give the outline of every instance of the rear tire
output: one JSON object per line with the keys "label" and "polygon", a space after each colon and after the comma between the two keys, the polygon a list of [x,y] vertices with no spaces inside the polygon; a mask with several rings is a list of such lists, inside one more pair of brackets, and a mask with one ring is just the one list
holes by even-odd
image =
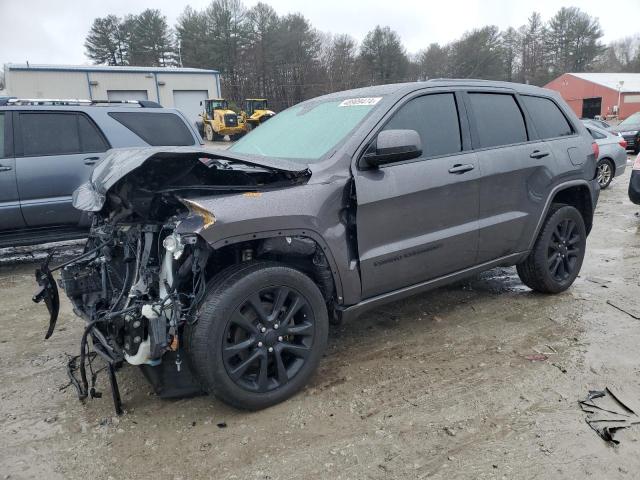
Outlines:
{"label": "rear tire", "polygon": [[208,293],[198,312],[198,320],[188,331],[190,359],[205,391],[234,407],[250,410],[262,409],[283,401],[298,392],[308,381],[316,370],[326,346],[328,334],[328,315],[324,299],[318,287],[308,276],[297,270],[277,263],[260,261],[245,263],[231,267],[210,284]]}
{"label": "rear tire", "polygon": [[532,250],[525,260],[517,265],[517,272],[523,283],[535,291],[543,293],[559,293],[570,287],[579,273],[583,261],[586,244],[586,231],[582,215],[575,207],[562,204],[553,204],[539,233]]}
{"label": "rear tire", "polygon": [[614,174],[614,165],[612,161],[608,159],[604,158],[599,161],[596,166],[596,177],[601,189],[606,189],[610,184],[613,178]]}

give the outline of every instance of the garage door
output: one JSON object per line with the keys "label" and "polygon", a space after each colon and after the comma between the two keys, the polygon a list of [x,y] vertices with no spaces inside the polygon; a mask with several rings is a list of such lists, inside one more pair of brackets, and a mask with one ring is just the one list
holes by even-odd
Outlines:
{"label": "garage door", "polygon": [[107,94],[108,100],[148,100],[148,94],[147,90],[107,90]]}
{"label": "garage door", "polygon": [[180,109],[193,124],[199,119],[199,114],[202,110],[203,107],[200,106],[200,102],[208,98],[208,94],[207,90],[174,90],[173,95],[175,108]]}

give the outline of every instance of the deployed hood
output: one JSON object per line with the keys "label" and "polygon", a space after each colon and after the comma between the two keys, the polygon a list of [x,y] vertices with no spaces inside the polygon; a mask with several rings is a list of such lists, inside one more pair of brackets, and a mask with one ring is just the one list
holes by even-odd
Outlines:
{"label": "deployed hood", "polygon": [[192,168],[194,164],[204,162],[217,160],[230,165],[243,165],[247,168],[259,168],[270,171],[289,172],[294,175],[309,173],[308,166],[283,159],[275,159],[234,154],[223,150],[188,147],[146,147],[144,148],[127,148],[110,150],[92,172],[91,179],[76,190],[73,195],[73,204],[75,208],[85,211],[100,211],[104,205],[107,193],[113,186],[126,176],[139,169],[148,162],[166,160],[171,162],[184,161],[185,170]]}

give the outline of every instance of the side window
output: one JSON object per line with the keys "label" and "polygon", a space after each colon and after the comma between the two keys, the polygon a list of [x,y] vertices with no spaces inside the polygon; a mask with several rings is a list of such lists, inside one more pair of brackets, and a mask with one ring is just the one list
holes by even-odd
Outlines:
{"label": "side window", "polygon": [[480,147],[484,148],[526,142],[528,138],[523,115],[513,96],[509,94],[479,93],[470,93],[469,98],[477,129]]}
{"label": "side window", "polygon": [[24,156],[36,156],[68,154],[80,153],[80,144],[78,132],[76,115],[59,113],[21,113],[20,118]]}
{"label": "side window", "polygon": [[459,121],[454,93],[445,93],[443,94],[430,94],[415,98],[411,100],[399,109],[385,126],[383,130],[398,129],[412,129],[417,131],[421,138],[423,153],[423,157],[429,157],[456,153],[461,151],[461,138]]}
{"label": "side window", "polygon": [[74,113],[37,112],[21,112],[20,117],[20,124],[23,150],[24,156],[39,156],[102,152],[106,151],[109,147],[103,137],[92,122],[82,114]]}
{"label": "side window", "polygon": [[588,131],[594,139],[602,139],[606,138],[606,135],[604,135],[596,131],[589,128],[587,128]]}
{"label": "side window", "polygon": [[547,98],[523,95],[522,97],[524,104],[532,119],[538,133],[543,139],[560,137],[570,135],[574,133],[573,129],[568,121],[557,105],[551,100]]}
{"label": "side window", "polygon": [[180,117],[172,113],[127,112],[111,112],[109,115],[141,138],[150,145],[155,146],[188,146],[193,145],[195,141],[191,133]]}
{"label": "side window", "polygon": [[84,153],[88,153],[103,152],[109,149],[109,146],[95,124],[84,115],[78,115],[78,122],[79,134],[82,151]]}
{"label": "side window", "polygon": [[4,113],[0,113],[0,158],[5,158],[6,154],[5,153],[5,115]]}

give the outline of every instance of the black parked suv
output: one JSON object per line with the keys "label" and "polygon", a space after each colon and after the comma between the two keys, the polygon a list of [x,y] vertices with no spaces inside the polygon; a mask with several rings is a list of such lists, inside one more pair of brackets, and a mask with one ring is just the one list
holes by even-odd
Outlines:
{"label": "black parked suv", "polygon": [[109,148],[151,146],[200,146],[202,139],[179,110],[166,109],[152,101],[96,101],[25,99],[5,98],[0,100],[0,247],[22,245],[86,237],[89,224],[88,218],[72,206],[72,192],[88,180],[95,165],[100,162]]}
{"label": "black parked suv", "polygon": [[[170,396],[205,391],[239,408],[260,409],[284,400],[304,386],[319,363],[327,341],[328,325],[387,302],[443,285],[491,267],[515,265],[523,282],[537,292],[556,293],[569,288],[580,270],[598,196],[593,138],[556,93],[527,85],[468,80],[438,80],[429,82],[387,85],[337,93],[309,100],[282,112],[225,151],[147,149],[110,153],[73,197],[76,208],[95,214],[86,253],[60,268],[62,287],[86,324],[79,355],[69,366],[81,398],[90,392],[85,370],[88,337],[97,353],[108,362],[114,387],[116,368],[124,361],[141,367],[160,395]],[[46,299],[52,313],[48,336],[55,325],[57,293],[47,264],[37,273],[41,288],[35,299]]]}

